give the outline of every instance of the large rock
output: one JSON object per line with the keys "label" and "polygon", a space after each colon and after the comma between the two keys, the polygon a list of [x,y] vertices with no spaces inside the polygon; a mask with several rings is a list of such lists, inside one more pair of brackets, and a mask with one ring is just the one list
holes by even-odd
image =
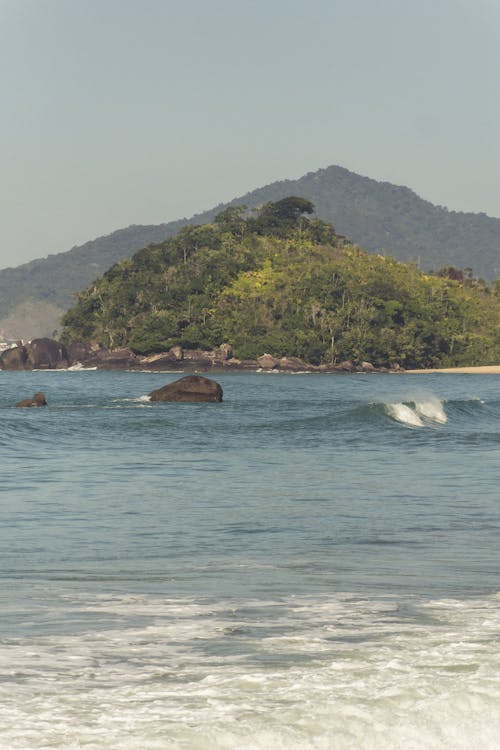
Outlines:
{"label": "large rock", "polygon": [[63,369],[68,367],[69,363],[69,355],[65,345],[50,338],[34,339],[25,346],[27,356],[25,369]]}
{"label": "large rock", "polygon": [[179,369],[179,359],[171,348],[169,351],[140,357],[137,358],[137,369],[152,370]]}
{"label": "large rock", "polygon": [[[121,348],[112,350],[102,349],[96,352],[96,365],[101,369],[127,369],[132,368],[138,363],[138,357],[130,348]],[[88,359],[85,364],[89,363]]]}
{"label": "large rock", "polygon": [[0,364],[2,369],[7,370],[22,370],[27,369],[26,362],[27,364],[27,354],[25,346],[21,345],[5,350],[0,357]]}
{"label": "large rock", "polygon": [[79,364],[83,365],[90,361],[94,361],[97,357],[97,352],[100,348],[84,342],[74,342],[66,346],[67,347],[70,363],[72,365]]}
{"label": "large rock", "polygon": [[282,370],[294,371],[298,371],[311,370],[311,365],[306,364],[304,361],[296,357],[282,357],[279,361],[279,368]]}
{"label": "large rock", "polygon": [[28,398],[16,403],[16,407],[38,407],[47,405],[47,402],[44,393],[40,392],[36,392],[32,398]]}
{"label": "large rock", "polygon": [[27,344],[18,346],[3,352],[1,359],[1,367],[5,370],[61,369],[67,368],[70,362],[70,358],[65,345],[49,338],[40,338],[33,340]]}
{"label": "large rock", "polygon": [[196,375],[190,375],[181,378],[159,389],[152,391],[149,395],[151,401],[195,402],[221,402],[223,394],[221,386],[216,382],[202,376]]}
{"label": "large rock", "polygon": [[278,368],[279,364],[279,360],[273,356],[267,353],[266,353],[257,358],[257,362],[259,367],[266,370],[269,369],[269,370],[273,369]]}

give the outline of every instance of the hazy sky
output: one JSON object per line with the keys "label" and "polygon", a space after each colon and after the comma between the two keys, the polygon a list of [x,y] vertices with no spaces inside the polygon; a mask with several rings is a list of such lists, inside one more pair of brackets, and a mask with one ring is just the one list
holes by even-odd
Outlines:
{"label": "hazy sky", "polygon": [[0,268],[69,249],[75,245],[133,223],[157,223],[187,216],[279,179],[296,177],[334,163],[373,178],[409,186],[426,199],[454,210],[482,211],[500,217],[500,0],[141,0],[0,0],[0,74],[1,118],[0,195],[1,215]]}

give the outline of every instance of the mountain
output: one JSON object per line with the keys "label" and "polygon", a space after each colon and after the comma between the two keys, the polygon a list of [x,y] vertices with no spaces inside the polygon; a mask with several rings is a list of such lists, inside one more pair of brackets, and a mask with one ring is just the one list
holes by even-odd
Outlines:
{"label": "mountain", "polygon": [[292,196],[265,204],[256,216],[234,206],[222,211],[211,224],[185,227],[173,238],[141,250],[117,264],[78,295],[77,304],[64,315],[61,339],[66,343],[84,342],[114,349],[127,347],[136,353],[148,355],[178,346],[184,349],[213,349],[229,343],[238,359],[253,359],[265,353],[280,357],[298,357],[312,364],[337,364],[343,360],[366,361],[384,367],[396,362],[410,368],[495,363],[500,357],[500,286],[468,279],[455,271],[440,275],[425,274],[411,264],[405,264],[385,256],[367,253],[336,234],[331,224],[310,217],[314,204],[302,198]]}
{"label": "mountain", "polygon": [[[142,226],[135,225],[96,239],[66,252],[0,271],[0,332],[10,336],[21,336],[15,322],[27,302],[39,308],[43,331],[37,328],[37,335],[49,334],[57,327],[60,313],[72,304],[74,294],[100,275],[113,264],[141,248],[173,236],[185,224],[204,224],[228,206],[244,204],[251,208],[292,195],[302,196],[314,203],[318,217],[333,224],[338,232],[370,251],[413,262],[424,270],[436,270],[449,265],[472,269],[474,275],[490,280],[500,275],[500,220],[483,214],[455,212],[423,200],[408,188],[374,180],[351,172],[339,166],[330,166],[297,179],[278,181],[190,218],[158,225]],[[49,303],[56,311],[46,308]]]}
{"label": "mountain", "polygon": [[75,293],[100,276],[114,263],[133,254],[137,249],[162,240],[178,231],[186,222],[182,220],[165,225],[133,225],[73,248],[69,251],[38,259],[14,268],[7,268],[0,271],[0,334],[8,338],[31,338],[38,336],[50,335],[58,327],[61,316],[74,302]]}

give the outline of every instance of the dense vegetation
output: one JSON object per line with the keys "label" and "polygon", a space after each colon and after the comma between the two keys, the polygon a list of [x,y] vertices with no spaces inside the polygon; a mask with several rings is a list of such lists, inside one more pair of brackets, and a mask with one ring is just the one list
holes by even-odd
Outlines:
{"label": "dense vegetation", "polygon": [[186,348],[212,348],[228,341],[239,358],[252,358],[266,352],[279,356],[298,356],[312,363],[368,360],[380,366],[398,362],[405,366],[484,364],[500,361],[500,301],[498,283],[491,286],[469,279],[452,267],[438,275],[422,274],[415,266],[366,252],[337,236],[332,225],[310,217],[314,206],[307,200],[291,197],[267,204],[256,214],[234,206],[222,211],[211,224],[184,227],[175,237],[137,252],[133,257],[116,264],[78,296],[77,305],[64,316],[62,338],[68,342],[77,340],[94,341],[109,347],[129,346],[139,353],[161,352],[178,343]]}
{"label": "dense vegetation", "polygon": [[[399,260],[412,261],[425,270],[436,270],[446,265],[472,268],[474,276],[491,280],[498,277],[500,268],[500,220],[485,215],[450,211],[421,199],[409,189],[363,177],[335,165],[294,180],[280,181],[254,191],[239,199],[188,219],[154,226],[131,226],[62,253],[17,267],[0,271],[0,329],[7,328],[3,319],[14,312],[8,328],[15,337],[16,306],[24,303],[42,301],[38,317],[46,319],[46,334],[58,326],[58,315],[47,316],[46,302],[62,311],[73,303],[72,295],[101,275],[113,264],[152,243],[157,243],[177,233],[183,225],[208,223],[228,205],[243,203],[253,208],[277,201],[289,195],[299,195],[315,204],[317,216],[325,221],[334,222],[339,232],[370,251],[391,255]],[[39,248],[40,256],[46,248]]]}

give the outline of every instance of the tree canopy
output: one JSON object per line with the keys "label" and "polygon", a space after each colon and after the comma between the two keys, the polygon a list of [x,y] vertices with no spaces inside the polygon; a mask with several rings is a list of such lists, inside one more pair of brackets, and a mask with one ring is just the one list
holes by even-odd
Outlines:
{"label": "tree canopy", "polygon": [[175,237],[137,252],[133,257],[117,264],[77,296],[77,304],[64,316],[62,337],[65,341],[88,340],[110,347],[127,346],[142,354],[163,351],[178,343],[185,348],[213,348],[225,342],[232,344],[237,357],[252,358],[266,352],[279,356],[298,356],[312,363],[368,360],[380,366],[396,362],[409,367],[485,364],[500,361],[500,300],[497,285],[488,286],[458,273],[422,274],[414,265],[401,263],[391,258],[367,253],[338,236],[331,225],[310,217],[315,207],[308,201],[292,197],[264,205],[256,216],[241,206],[223,210],[211,224],[185,227]]}

